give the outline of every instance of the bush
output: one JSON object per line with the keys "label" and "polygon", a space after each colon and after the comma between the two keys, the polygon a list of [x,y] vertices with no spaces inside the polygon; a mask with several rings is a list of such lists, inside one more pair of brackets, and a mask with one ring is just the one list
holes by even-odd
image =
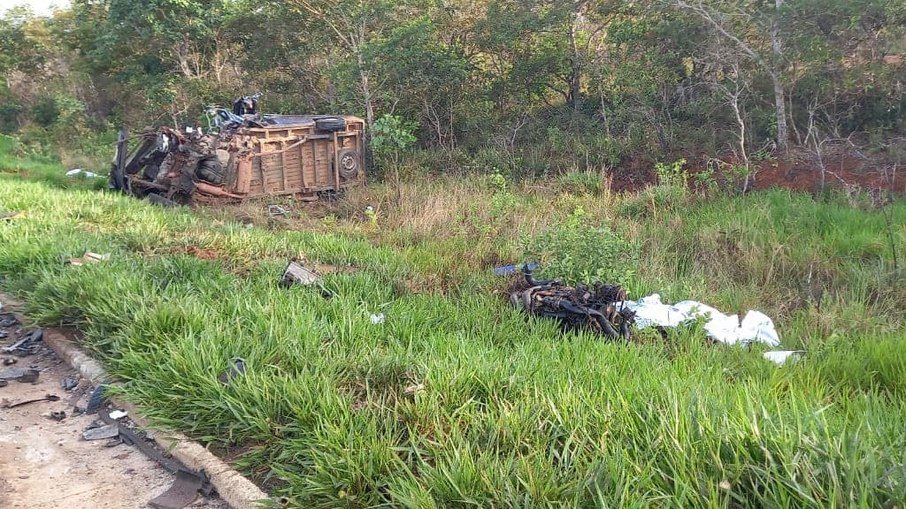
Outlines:
{"label": "bush", "polygon": [[542,276],[559,278],[568,283],[603,281],[626,286],[633,280],[638,254],[638,249],[617,232],[606,226],[595,226],[587,224],[585,210],[578,206],[563,225],[523,241],[523,248],[526,258],[538,261],[542,268],[540,272]]}

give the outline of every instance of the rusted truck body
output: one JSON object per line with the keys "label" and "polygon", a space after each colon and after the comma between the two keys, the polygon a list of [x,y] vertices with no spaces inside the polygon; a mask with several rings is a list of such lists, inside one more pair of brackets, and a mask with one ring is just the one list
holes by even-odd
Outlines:
{"label": "rusted truck body", "polygon": [[180,130],[164,127],[140,133],[137,137],[139,142],[132,150],[128,149],[128,132],[121,131],[110,176],[111,187],[164,204],[182,204],[240,200],[265,196],[288,195],[311,200],[338,193],[349,187],[364,184],[365,121],[355,116],[237,115],[222,109],[213,112],[217,123],[206,130],[194,128]]}

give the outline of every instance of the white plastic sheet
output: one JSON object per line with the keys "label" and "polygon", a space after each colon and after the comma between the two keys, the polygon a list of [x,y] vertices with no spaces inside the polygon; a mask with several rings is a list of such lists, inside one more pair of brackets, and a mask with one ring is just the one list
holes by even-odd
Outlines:
{"label": "white plastic sheet", "polygon": [[712,307],[696,301],[684,301],[671,305],[662,303],[660,295],[653,294],[635,301],[625,301],[621,303],[636,313],[636,326],[641,329],[653,326],[674,327],[701,317],[706,317],[705,330],[710,338],[728,344],[760,342],[773,347],[780,344],[779,336],[771,318],[761,312],[749,310],[740,322],[738,315],[727,315]]}

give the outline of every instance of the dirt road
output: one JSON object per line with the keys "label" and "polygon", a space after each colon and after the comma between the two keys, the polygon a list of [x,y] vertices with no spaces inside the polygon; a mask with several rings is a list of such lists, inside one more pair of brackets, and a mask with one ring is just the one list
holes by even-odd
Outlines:
{"label": "dirt road", "polygon": [[[85,441],[81,434],[96,419],[96,415],[74,415],[70,402],[74,396],[89,390],[88,383],[44,346],[36,353],[22,357],[0,353],[0,373],[9,368],[35,368],[41,372],[36,383],[25,383],[13,380],[0,389],[0,508],[144,508],[149,500],[166,491],[173,481],[173,476],[133,446],[121,444],[110,447],[107,440]],[[217,498],[205,499],[200,497],[189,508],[227,508],[226,504]],[[60,401],[43,401],[6,409],[4,405],[43,397],[48,394],[59,395]],[[8,337],[0,340],[0,347],[12,343],[21,324],[0,328]],[[80,382],[77,388],[67,391],[60,385],[65,377]],[[53,420],[49,414],[54,411],[66,412],[66,417],[61,421]],[[4,366],[3,359],[15,359],[15,364]],[[86,394],[78,404],[84,406],[87,398]]]}

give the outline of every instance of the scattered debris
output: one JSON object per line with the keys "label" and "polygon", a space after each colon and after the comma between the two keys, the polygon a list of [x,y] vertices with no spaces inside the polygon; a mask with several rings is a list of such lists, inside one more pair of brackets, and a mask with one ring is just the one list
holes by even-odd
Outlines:
{"label": "scattered debris", "polygon": [[78,386],[79,382],[77,379],[70,377],[64,377],[61,381],[61,386],[64,390],[68,392],[72,390]]}
{"label": "scattered debris", "polygon": [[109,413],[110,418],[114,420],[118,420],[123,418],[127,416],[127,412],[122,410],[114,410],[110,412]]}
{"label": "scattered debris", "polygon": [[4,357],[2,363],[5,366],[9,366],[17,363],[18,361],[16,358],[12,357]]}
{"label": "scattered debris", "polygon": [[230,368],[223,372],[218,376],[218,380],[224,385],[229,386],[234,378],[237,378],[245,373],[245,361],[241,358],[232,358]]}
{"label": "scattered debris", "polygon": [[695,301],[683,301],[672,305],[662,304],[659,294],[654,294],[635,301],[624,301],[620,304],[635,312],[637,328],[642,329],[653,326],[662,327],[675,327],[702,318],[707,320],[704,327],[710,339],[727,344],[746,344],[758,342],[771,346],[776,346],[780,344],[779,336],[771,319],[759,311],[749,311],[740,323],[738,315],[726,315],[714,308]]}
{"label": "scattered debris", "polygon": [[0,380],[9,381],[17,381],[21,383],[33,383],[37,381],[40,374],[39,370],[33,368],[11,367],[0,372]]}
{"label": "scattered debris", "polygon": [[22,213],[20,212],[0,212],[0,219],[5,220],[15,219],[16,218],[21,217]]}
{"label": "scattered debris", "polygon": [[6,328],[10,327],[19,323],[18,319],[11,313],[5,313],[0,316],[0,328]]}
{"label": "scattered debris", "polygon": [[520,264],[513,264],[494,268],[493,271],[495,275],[502,276],[507,276],[512,275],[516,273],[525,269],[532,271],[537,270],[538,264],[534,262],[529,262],[529,263],[518,265]]}
{"label": "scattered debris", "polygon": [[102,426],[90,428],[84,431],[82,435],[84,439],[90,441],[108,439],[116,437],[119,435],[119,425],[115,424],[107,424]]}
{"label": "scattered debris", "polygon": [[764,352],[763,357],[768,360],[782,367],[787,361],[796,361],[807,352],[800,350],[794,351],[772,351]]}
{"label": "scattered debris", "polygon": [[14,408],[26,405],[33,403],[46,401],[53,402],[61,400],[58,396],[52,394],[48,394],[44,397],[35,399],[27,400],[15,403],[11,403],[4,399],[2,405],[0,405],[4,408]]}
{"label": "scattered debris", "polygon": [[86,178],[103,178],[103,176],[90,171],[85,170],[83,169],[77,168],[75,169],[71,169],[64,174],[68,177],[72,177],[83,176]]}
{"label": "scattered debris", "polygon": [[69,261],[70,264],[74,266],[79,266],[84,265],[88,263],[96,263],[104,261],[108,261],[112,258],[110,253],[101,254],[90,252],[86,252],[82,257],[76,258],[71,258]]}
{"label": "scattered debris", "polygon": [[63,421],[66,417],[66,412],[64,411],[52,411],[49,416],[52,420],[59,421]]}
{"label": "scattered debris", "polygon": [[92,392],[89,398],[84,412],[90,414],[97,412],[102,406],[106,400],[106,386],[102,384],[97,386]]}
{"label": "scattered debris", "polygon": [[320,276],[313,271],[305,267],[294,260],[292,260],[287,264],[280,282],[285,286],[290,286],[294,284],[309,285],[315,284],[320,280]]}
{"label": "scattered debris", "polygon": [[585,285],[578,285],[574,288],[564,285],[558,280],[549,280],[539,281],[534,279],[532,269],[524,265],[522,269],[529,288],[524,290],[511,293],[510,300],[513,305],[532,315],[558,319],[564,329],[586,329],[613,338],[630,339],[630,326],[634,321],[635,316],[631,309],[619,304],[626,299],[626,292],[620,286],[596,282],[591,288]]}
{"label": "scattered debris", "polygon": [[278,216],[286,217],[289,215],[289,211],[285,208],[279,205],[273,204],[267,205],[267,211],[270,216]]}
{"label": "scattered debris", "polygon": [[180,509],[193,502],[201,494],[208,497],[214,490],[207,475],[204,470],[197,471],[189,469],[180,462],[163,452],[150,437],[141,437],[136,431],[114,419],[112,413],[108,413],[106,409],[102,408],[98,412],[101,419],[107,425],[93,429],[105,431],[86,430],[86,433],[93,431],[91,435],[106,438],[120,438],[115,445],[119,445],[120,441],[134,446],[140,450],[147,456],[175,475],[174,483],[167,491],[147,503],[152,507],[163,509]]}
{"label": "scattered debris", "polygon": [[370,319],[372,324],[383,324],[385,321],[385,316],[382,312],[377,314],[372,314],[370,315]]}
{"label": "scattered debris", "polygon": [[8,385],[8,382],[9,381],[0,379],[0,388],[5,387]]}
{"label": "scattered debris", "polygon": [[40,347],[39,343],[43,337],[43,329],[39,328],[26,333],[18,340],[11,345],[0,349],[4,353],[12,353],[21,356],[26,356],[36,353]]}

